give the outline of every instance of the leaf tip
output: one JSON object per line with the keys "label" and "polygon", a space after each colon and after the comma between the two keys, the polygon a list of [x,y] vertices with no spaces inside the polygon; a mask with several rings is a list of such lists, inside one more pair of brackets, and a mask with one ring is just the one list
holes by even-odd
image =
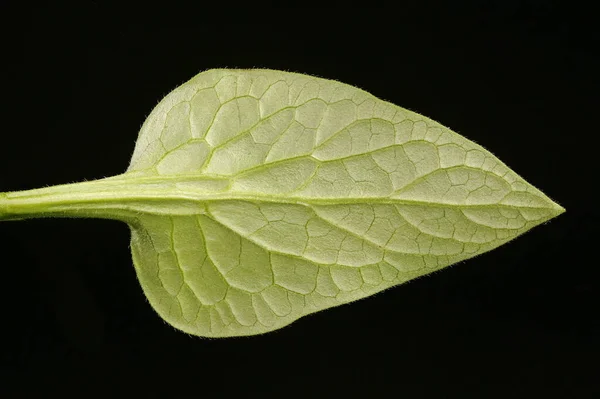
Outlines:
{"label": "leaf tip", "polygon": [[551,202],[551,206],[552,216],[553,218],[558,216],[566,212],[566,210],[564,207],[553,201],[549,201]]}

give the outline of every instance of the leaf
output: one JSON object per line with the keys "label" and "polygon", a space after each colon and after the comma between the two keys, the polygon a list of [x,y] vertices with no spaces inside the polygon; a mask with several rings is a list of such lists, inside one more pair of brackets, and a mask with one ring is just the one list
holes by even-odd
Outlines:
{"label": "leaf", "polygon": [[307,314],[356,300],[485,252],[564,212],[562,208],[513,172],[488,151],[428,118],[381,100],[357,88],[334,81],[273,70],[218,70],[204,71],[169,94],[156,106],[143,125],[127,172],[120,176],[94,181],[0,195],[0,220],[44,216],[97,217],[123,220],[131,225],[131,246],[137,276],[153,308],[171,325],[193,335],[219,337],[259,334],[278,329]]}

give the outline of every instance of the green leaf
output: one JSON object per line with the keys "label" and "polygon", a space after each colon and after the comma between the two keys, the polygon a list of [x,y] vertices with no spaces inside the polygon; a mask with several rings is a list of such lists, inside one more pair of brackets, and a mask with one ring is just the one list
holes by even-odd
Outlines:
{"label": "green leaf", "polygon": [[305,315],[355,300],[488,251],[565,211],[561,207],[516,174],[488,151],[432,120],[379,99],[359,89],[335,81],[273,70],[219,70],[204,71],[166,96],[150,114],[142,128],[127,172],[112,178],[0,195],[0,220],[55,216],[112,218],[129,223],[132,234],[131,245],[136,272],[147,298],[161,317],[176,328],[200,336],[220,337],[259,334],[280,328]]}

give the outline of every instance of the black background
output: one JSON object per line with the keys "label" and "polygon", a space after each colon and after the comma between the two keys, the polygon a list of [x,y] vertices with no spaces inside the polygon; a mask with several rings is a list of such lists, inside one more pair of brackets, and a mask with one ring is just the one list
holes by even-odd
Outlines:
{"label": "black background", "polygon": [[166,2],[133,10],[108,6],[98,1],[84,1],[68,5],[22,6],[1,2],[2,102],[0,109],[0,192],[107,177],[125,171],[140,125],[161,97],[202,70],[215,67],[264,67],[312,74],[353,84],[396,104],[427,115],[489,149],[515,171],[566,208],[568,212],[497,250],[364,300],[306,317],[279,331],[262,336],[220,340],[199,339],[174,330],[155,315],[139,287],[130,258],[127,226],[111,221],[45,219],[0,223],[0,277],[2,348],[0,389],[13,397],[36,391],[86,394],[123,393],[128,385],[147,397],[282,396],[301,394],[311,397],[378,397],[385,394],[408,398],[476,397],[481,398],[591,398],[600,392],[598,380],[599,337],[597,259],[594,244],[598,223],[596,147],[598,103],[599,39],[591,11],[552,1],[452,2],[452,6],[397,4],[397,8],[367,8],[357,3],[282,8],[254,2],[241,9],[231,3],[192,7]]}

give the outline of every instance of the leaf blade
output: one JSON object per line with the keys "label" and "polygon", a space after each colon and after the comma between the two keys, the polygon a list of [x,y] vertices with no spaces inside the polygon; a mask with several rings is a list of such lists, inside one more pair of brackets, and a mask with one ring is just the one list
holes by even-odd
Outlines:
{"label": "leaf blade", "polygon": [[[341,83],[290,73],[266,70],[213,70],[202,73],[170,94],[154,110],[142,128],[127,175],[167,178],[187,175],[190,182],[199,177],[229,181],[216,197],[208,198],[200,190],[196,199],[204,204],[195,215],[184,216],[143,214],[132,232],[132,249],[139,279],[153,307],[169,323],[191,334],[217,337],[258,334],[278,329],[305,315],[365,297],[382,290],[490,250],[565,211],[486,150],[428,118],[380,100],[363,91]],[[168,242],[163,231],[174,231],[187,224],[189,234]],[[169,115],[183,112],[184,118],[169,119]],[[186,168],[165,165],[165,159]],[[191,143],[202,150],[188,151]]]}

